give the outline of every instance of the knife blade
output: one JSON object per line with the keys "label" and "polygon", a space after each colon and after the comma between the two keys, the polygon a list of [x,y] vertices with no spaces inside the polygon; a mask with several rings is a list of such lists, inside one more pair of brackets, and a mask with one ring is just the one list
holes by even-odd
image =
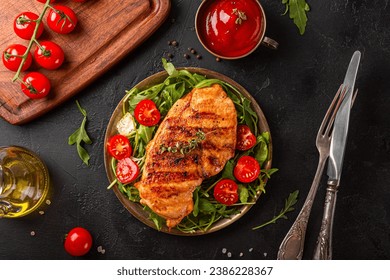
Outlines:
{"label": "knife blade", "polygon": [[328,178],[328,184],[330,180],[333,185],[338,186],[340,180],[344,156],[347,138],[349,123],[351,104],[352,106],[352,96],[354,91],[354,87],[361,56],[360,51],[355,51],[352,57],[344,80],[343,85],[347,87],[346,95],[340,107],[335,119],[333,132],[331,142],[329,159],[327,172]]}
{"label": "knife blade", "polygon": [[336,116],[332,135],[327,173],[328,177],[323,216],[321,224],[322,225],[317,240],[316,246],[314,252],[313,259],[332,259],[332,238],[333,224],[338,187],[339,186],[345,150],[349,123],[350,111],[351,108],[355,82],[360,61],[361,53],[357,50],[353,55],[346,74],[343,85],[347,87],[348,90]]}

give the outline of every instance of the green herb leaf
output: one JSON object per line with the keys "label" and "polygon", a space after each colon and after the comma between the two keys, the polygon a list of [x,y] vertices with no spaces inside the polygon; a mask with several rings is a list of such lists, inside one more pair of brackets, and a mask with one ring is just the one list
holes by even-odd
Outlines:
{"label": "green herb leaf", "polygon": [[223,169],[221,177],[230,179],[235,180],[235,178],[233,174],[233,170],[234,170],[235,163],[234,159],[230,159],[230,160],[226,162],[224,169]]}
{"label": "green herb leaf", "polygon": [[287,219],[287,217],[285,214],[294,210],[296,209],[293,206],[297,203],[297,199],[299,192],[299,190],[297,190],[292,193],[290,193],[289,197],[285,200],[285,204],[284,207],[277,216],[274,216],[271,220],[260,225],[252,228],[252,230],[256,230],[266,226],[270,224],[274,224],[279,218]]}
{"label": "green herb leaf", "polygon": [[289,10],[289,17],[293,20],[295,24],[298,28],[301,35],[303,35],[305,31],[307,22],[307,17],[306,12],[310,11],[310,7],[307,3],[306,0],[282,0],[282,4],[286,5],[285,15]]}
{"label": "green herb leaf", "polygon": [[240,202],[245,204],[246,203],[248,202],[249,194],[249,192],[247,188],[243,185],[239,184],[238,187],[239,198]]}
{"label": "green herb leaf", "polygon": [[88,166],[90,157],[87,151],[82,147],[82,143],[88,144],[92,144],[92,141],[88,135],[86,131],[87,113],[85,109],[81,107],[77,99],[76,101],[77,107],[84,117],[80,127],[73,133],[69,136],[68,141],[68,145],[72,145],[76,144],[78,154],[81,160]]}

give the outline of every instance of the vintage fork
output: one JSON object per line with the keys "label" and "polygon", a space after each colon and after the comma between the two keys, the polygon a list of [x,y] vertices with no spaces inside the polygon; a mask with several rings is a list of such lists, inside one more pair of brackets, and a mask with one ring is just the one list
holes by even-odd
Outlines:
{"label": "vintage fork", "polygon": [[286,235],[279,248],[277,259],[284,259],[297,260],[302,259],[305,238],[308,221],[313,203],[324,168],[327,158],[329,157],[330,149],[331,136],[333,128],[334,119],[347,91],[347,87],[341,85],[336,94],[330,106],[327,111],[317,134],[316,140],[316,144],[319,154],[319,161],[318,165],[310,190],[302,208],[295,221],[289,231]]}

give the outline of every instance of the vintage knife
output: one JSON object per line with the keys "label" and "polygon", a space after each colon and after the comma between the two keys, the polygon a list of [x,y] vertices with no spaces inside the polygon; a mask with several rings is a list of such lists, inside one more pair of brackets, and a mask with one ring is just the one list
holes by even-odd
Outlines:
{"label": "vintage knife", "polygon": [[340,107],[335,119],[334,126],[330,148],[330,153],[327,172],[328,178],[327,184],[328,184],[325,201],[324,210],[320,233],[317,240],[317,243],[314,254],[314,259],[332,259],[332,234],[333,220],[336,201],[338,188],[340,181],[341,174],[345,150],[349,125],[350,111],[352,104],[352,100],[354,91],[354,87],[361,56],[360,51],[355,51],[350,62],[343,84],[347,89],[346,95]]}

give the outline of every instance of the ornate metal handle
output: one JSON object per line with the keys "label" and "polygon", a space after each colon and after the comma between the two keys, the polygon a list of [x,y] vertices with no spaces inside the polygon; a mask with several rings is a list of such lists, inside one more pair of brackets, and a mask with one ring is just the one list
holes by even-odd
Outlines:
{"label": "ornate metal handle", "polygon": [[286,235],[279,248],[277,259],[282,260],[298,260],[302,259],[306,231],[309,218],[311,210],[313,203],[323,171],[327,156],[320,156],[318,167],[309,192],[304,204],[294,223]]}
{"label": "ornate metal handle", "polygon": [[338,186],[338,181],[328,181],[328,185],[326,194],[323,217],[320,232],[317,241],[316,247],[314,253],[313,259],[322,260],[328,260],[332,259],[332,237],[333,221],[334,215],[337,196]]}

